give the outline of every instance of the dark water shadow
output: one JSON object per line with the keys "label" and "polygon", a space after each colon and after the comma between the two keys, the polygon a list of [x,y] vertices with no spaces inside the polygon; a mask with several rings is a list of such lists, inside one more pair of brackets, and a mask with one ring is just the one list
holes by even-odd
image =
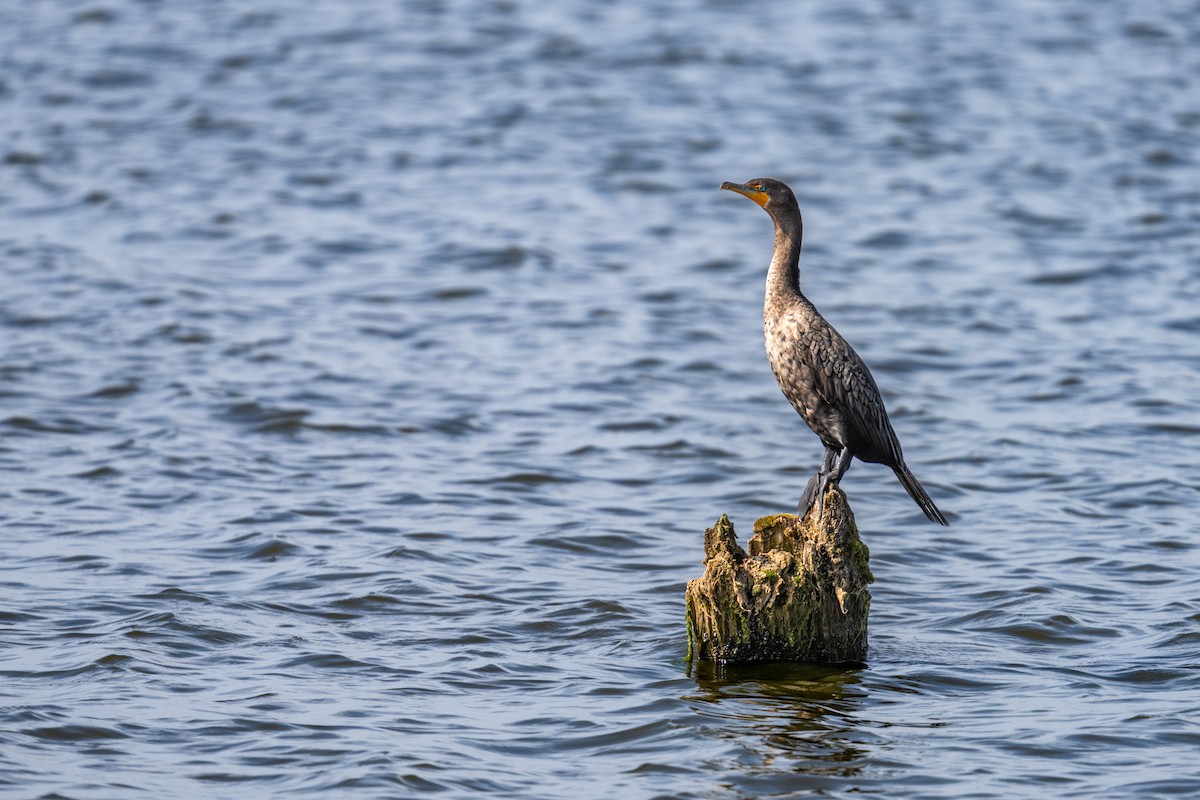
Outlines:
{"label": "dark water shadow", "polygon": [[868,692],[862,685],[864,670],[858,666],[775,663],[732,666],[698,662],[688,666],[688,674],[695,682],[697,691],[682,698],[705,720],[704,733],[728,743],[723,782],[727,787],[759,797],[785,791],[820,791],[844,785],[845,778],[860,776],[871,757],[871,748],[878,738],[862,714]]}

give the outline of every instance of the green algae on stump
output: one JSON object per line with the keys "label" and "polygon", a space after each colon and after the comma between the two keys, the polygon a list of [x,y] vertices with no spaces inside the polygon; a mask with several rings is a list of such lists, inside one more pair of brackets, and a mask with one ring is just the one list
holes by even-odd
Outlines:
{"label": "green algae on stump", "polygon": [[732,523],[724,515],[705,534],[705,575],[688,583],[686,597],[690,654],[701,660],[722,662],[797,661],[829,663],[864,662],[867,655],[867,621],[871,596],[866,586],[873,581],[867,547],[859,538],[853,515],[842,491],[834,486],[827,492],[820,521],[810,512],[802,522],[792,514],[769,515],[756,521],[748,553],[738,545]]}

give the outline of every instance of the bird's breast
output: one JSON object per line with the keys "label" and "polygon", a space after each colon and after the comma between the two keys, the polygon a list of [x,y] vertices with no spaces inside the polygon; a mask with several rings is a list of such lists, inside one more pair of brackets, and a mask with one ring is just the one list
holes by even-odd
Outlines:
{"label": "bird's breast", "polygon": [[803,320],[784,315],[764,318],[764,339],[769,362],[782,391],[792,405],[807,421],[811,421],[821,402],[816,392],[812,373],[813,367],[809,343],[810,333]]}

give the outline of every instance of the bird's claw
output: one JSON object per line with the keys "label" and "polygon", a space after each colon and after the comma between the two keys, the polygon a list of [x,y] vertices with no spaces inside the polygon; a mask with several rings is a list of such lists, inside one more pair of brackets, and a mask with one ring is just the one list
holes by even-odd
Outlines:
{"label": "bird's claw", "polygon": [[810,479],[803,494],[797,509],[797,515],[802,521],[809,511],[815,507],[817,521],[823,516],[823,498],[828,485],[828,475],[823,472],[819,472]]}

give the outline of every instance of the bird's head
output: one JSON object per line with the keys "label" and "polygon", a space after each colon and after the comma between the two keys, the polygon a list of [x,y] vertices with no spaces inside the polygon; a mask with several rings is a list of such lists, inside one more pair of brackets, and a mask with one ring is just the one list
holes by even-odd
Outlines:
{"label": "bird's head", "polygon": [[768,178],[755,178],[743,184],[728,182],[722,183],[720,189],[733,191],[748,197],[765,209],[768,213],[777,218],[781,212],[798,213],[798,205],[792,190],[783,182]]}

